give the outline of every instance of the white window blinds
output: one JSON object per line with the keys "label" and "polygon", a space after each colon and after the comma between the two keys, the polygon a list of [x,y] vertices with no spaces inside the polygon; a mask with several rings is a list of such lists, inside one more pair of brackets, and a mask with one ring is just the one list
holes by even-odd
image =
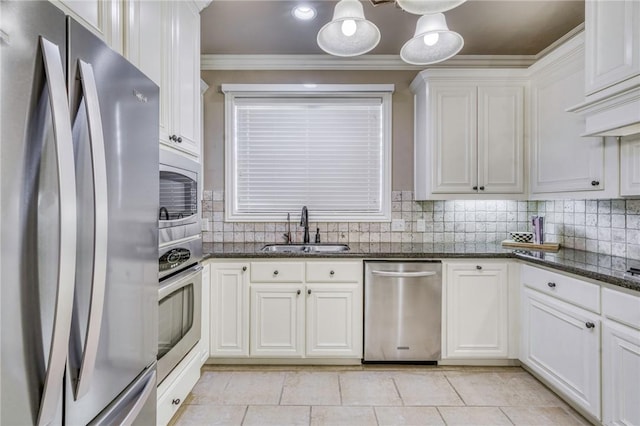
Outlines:
{"label": "white window blinds", "polygon": [[288,212],[297,214],[304,205],[308,207],[313,220],[390,220],[387,206],[388,158],[389,154],[383,97],[373,97],[235,97],[233,103],[232,142],[232,175],[233,187],[227,186],[227,196],[232,198],[232,212],[228,212],[227,218],[233,220],[283,220]]}

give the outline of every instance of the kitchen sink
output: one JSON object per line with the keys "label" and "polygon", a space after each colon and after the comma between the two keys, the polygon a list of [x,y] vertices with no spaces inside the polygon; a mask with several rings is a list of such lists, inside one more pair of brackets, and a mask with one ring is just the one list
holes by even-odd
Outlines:
{"label": "kitchen sink", "polygon": [[350,250],[349,246],[345,244],[267,244],[260,250],[264,252],[283,253],[336,253],[345,252]]}

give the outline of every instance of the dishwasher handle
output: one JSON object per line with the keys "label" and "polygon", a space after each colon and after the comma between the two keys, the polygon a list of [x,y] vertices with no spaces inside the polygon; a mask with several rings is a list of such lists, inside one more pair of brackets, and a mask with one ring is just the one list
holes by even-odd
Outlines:
{"label": "dishwasher handle", "polygon": [[378,276],[391,277],[404,278],[408,278],[435,276],[438,273],[434,271],[405,272],[384,271],[373,270],[371,274]]}

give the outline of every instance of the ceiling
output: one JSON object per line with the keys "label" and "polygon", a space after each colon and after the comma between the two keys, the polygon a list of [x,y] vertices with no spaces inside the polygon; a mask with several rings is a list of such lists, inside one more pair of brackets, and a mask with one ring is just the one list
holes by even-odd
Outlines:
{"label": "ceiling", "polygon": [[[201,53],[206,54],[271,54],[276,55],[299,54],[324,54],[316,43],[317,32],[324,24],[330,21],[336,1],[330,0],[215,0],[201,14]],[[470,0],[458,7],[445,13],[449,27],[463,36],[465,43],[460,55],[533,55],[537,54],[584,21],[584,1],[562,0],[509,0],[503,1]],[[412,37],[418,16],[407,13],[392,4],[383,4],[375,7],[365,0],[363,4],[366,18],[377,25],[382,35],[379,45],[370,54],[398,54],[403,44]],[[312,21],[298,21],[292,17],[291,10],[296,3],[312,4],[317,10],[319,15]]]}

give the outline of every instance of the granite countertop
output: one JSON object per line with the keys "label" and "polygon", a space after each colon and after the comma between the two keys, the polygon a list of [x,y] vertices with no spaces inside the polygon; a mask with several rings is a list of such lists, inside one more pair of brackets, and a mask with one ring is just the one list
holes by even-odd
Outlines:
{"label": "granite countertop", "polygon": [[640,267],[640,261],[571,249],[561,249],[558,253],[553,253],[533,250],[505,248],[499,244],[437,243],[414,244],[408,243],[349,243],[349,252],[316,254],[308,253],[277,253],[260,251],[265,243],[203,243],[204,259],[221,258],[339,258],[396,259],[503,258],[512,258],[578,275],[640,292],[640,280],[629,276],[626,272],[630,267]]}

